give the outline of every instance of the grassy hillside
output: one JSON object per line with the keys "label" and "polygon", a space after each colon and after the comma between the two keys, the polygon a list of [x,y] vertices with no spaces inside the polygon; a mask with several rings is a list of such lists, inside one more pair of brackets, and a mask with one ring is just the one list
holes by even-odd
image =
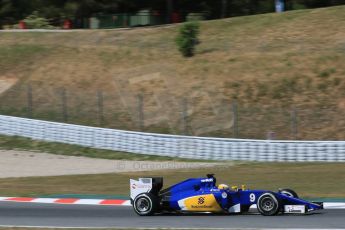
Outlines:
{"label": "grassy hillside", "polygon": [[[296,11],[279,14],[268,14],[202,22],[201,27],[200,43],[195,57],[187,59],[181,57],[176,48],[174,41],[179,25],[156,28],[141,28],[130,30],[93,30],[57,33],[53,32],[0,33],[0,114],[27,116],[28,93],[27,84],[32,86],[33,118],[62,121],[64,116],[63,108],[66,101],[68,122],[74,123],[105,126],[113,128],[139,130],[139,117],[144,117],[144,131],[171,133],[182,133],[184,124],[181,120],[181,113],[189,115],[187,121],[189,134],[233,137],[232,127],[234,123],[231,102],[238,101],[238,137],[247,138],[265,138],[267,132],[275,132],[276,138],[288,139],[293,138],[296,132],[299,139],[345,139],[345,133],[345,29],[345,6],[330,8]],[[138,101],[138,95],[143,95],[144,116],[140,116]],[[103,117],[98,114],[98,105],[103,105]],[[291,117],[291,108],[296,108],[297,118]],[[183,102],[183,97],[188,100],[187,107]],[[63,96],[63,87],[67,93]],[[188,112],[182,113],[183,107]]]}

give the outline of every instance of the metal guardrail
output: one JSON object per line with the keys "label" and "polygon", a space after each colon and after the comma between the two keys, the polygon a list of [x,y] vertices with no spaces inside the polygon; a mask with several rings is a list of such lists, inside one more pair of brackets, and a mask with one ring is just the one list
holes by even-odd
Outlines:
{"label": "metal guardrail", "polygon": [[270,161],[285,162],[345,162],[345,141],[276,141],[237,139],[215,138],[198,137],[145,133],[100,128],[45,121],[14,117],[0,115],[0,134],[12,136],[17,136],[28,137],[33,139],[79,145],[88,147],[128,152],[132,153],[198,159],[221,160],[259,161],[272,162]]}

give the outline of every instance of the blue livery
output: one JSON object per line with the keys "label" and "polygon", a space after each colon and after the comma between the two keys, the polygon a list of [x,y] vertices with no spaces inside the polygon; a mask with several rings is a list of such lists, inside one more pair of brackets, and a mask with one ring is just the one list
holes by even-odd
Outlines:
{"label": "blue livery", "polygon": [[216,180],[213,174],[209,174],[204,178],[196,178],[188,179],[162,190],[163,182],[163,178],[139,178],[139,180],[131,180],[131,201],[135,212],[139,215],[152,215],[156,213],[173,212],[196,212],[219,213],[247,213],[251,207],[256,207],[259,213],[268,216],[276,215],[282,213],[296,213],[303,214],[311,211],[323,209],[323,203],[310,202],[299,198],[295,191],[288,189],[281,189],[277,192],[265,190],[251,190],[247,189],[243,186],[240,188],[234,187],[230,188],[224,184],[217,185]]}

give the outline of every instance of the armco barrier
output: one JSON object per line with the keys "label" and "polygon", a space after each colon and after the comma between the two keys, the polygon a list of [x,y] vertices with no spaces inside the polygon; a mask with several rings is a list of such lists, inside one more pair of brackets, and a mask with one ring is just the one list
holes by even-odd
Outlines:
{"label": "armco barrier", "polygon": [[265,161],[275,161],[286,162],[291,161],[306,162],[315,162],[319,161],[330,162],[345,162],[345,141],[277,141],[255,140],[212,138],[169,135],[124,131],[75,125],[22,118],[6,116],[0,115],[0,134],[14,136],[28,137],[33,139],[73,144],[95,148],[143,154],[200,159],[221,160]]}

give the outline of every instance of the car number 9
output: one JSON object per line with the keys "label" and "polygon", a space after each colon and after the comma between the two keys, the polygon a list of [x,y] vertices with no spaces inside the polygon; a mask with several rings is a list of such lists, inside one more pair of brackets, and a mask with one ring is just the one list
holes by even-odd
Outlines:
{"label": "car number 9", "polygon": [[255,202],[256,197],[254,193],[252,193],[249,195],[250,201],[251,202]]}

